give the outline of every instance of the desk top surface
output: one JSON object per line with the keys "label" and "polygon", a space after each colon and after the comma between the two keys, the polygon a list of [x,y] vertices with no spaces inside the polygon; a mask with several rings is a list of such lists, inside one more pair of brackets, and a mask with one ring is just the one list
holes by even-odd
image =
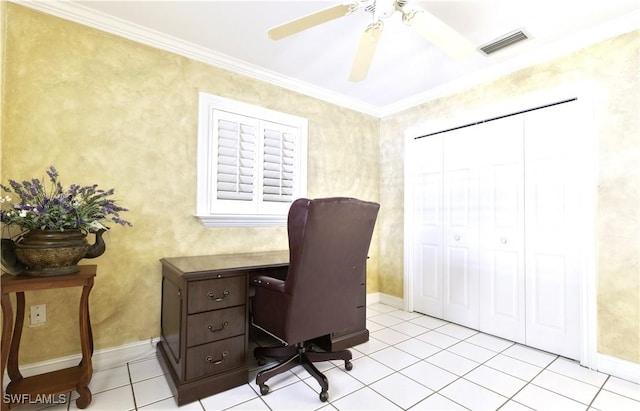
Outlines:
{"label": "desk top surface", "polygon": [[185,273],[245,270],[287,266],[289,262],[289,250],[282,250],[280,251],[273,251],[242,253],[178,257],[164,258],[160,260],[163,265],[171,266],[179,271]]}

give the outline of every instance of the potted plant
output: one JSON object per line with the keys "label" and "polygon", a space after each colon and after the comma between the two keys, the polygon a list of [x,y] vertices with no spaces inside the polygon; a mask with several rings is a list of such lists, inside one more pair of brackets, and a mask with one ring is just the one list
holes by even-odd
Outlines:
{"label": "potted plant", "polygon": [[[104,224],[111,222],[125,226],[133,225],[120,217],[120,213],[129,210],[118,205],[113,198],[114,190],[101,190],[97,185],[81,186],[74,183],[65,189],[59,181],[59,175],[55,167],[51,166],[46,172],[51,186],[47,187],[40,179],[25,180],[21,183],[9,179],[9,186],[0,185],[4,192],[0,199],[0,220],[8,230],[16,226],[20,233],[3,240],[2,260],[4,268],[8,271],[20,271],[30,275],[60,275],[78,272],[77,262],[83,258],[94,258],[105,252],[105,245],[101,235],[109,228]],[[91,247],[86,239],[88,233],[95,233],[96,241]]]}

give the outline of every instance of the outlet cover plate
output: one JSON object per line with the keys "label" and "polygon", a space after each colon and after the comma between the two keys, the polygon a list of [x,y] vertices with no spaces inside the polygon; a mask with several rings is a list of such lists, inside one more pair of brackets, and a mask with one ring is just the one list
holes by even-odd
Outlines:
{"label": "outlet cover plate", "polygon": [[35,326],[44,324],[46,321],[46,304],[40,304],[38,305],[34,305],[30,306],[30,326]]}

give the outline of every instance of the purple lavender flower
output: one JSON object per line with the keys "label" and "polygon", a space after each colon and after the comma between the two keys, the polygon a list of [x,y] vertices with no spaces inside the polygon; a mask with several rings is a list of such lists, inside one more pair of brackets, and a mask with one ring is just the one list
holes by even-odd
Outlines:
{"label": "purple lavender flower", "polygon": [[54,166],[50,166],[49,170],[46,171],[46,172],[50,178],[50,179],[52,182],[56,180],[58,176],[58,173]]}
{"label": "purple lavender flower", "polygon": [[[90,232],[106,229],[103,223],[108,221],[121,225],[133,225],[120,217],[119,212],[128,211],[126,208],[116,205],[116,201],[109,197],[114,195],[114,189],[105,190],[99,189],[97,184],[82,186],[73,183],[66,191],[58,180],[60,174],[52,165],[46,172],[52,185],[50,190],[38,179],[25,180],[20,183],[14,180],[9,180],[9,186],[0,185],[2,190],[17,197],[9,206],[9,210],[0,210],[0,221],[9,225],[17,225],[24,229],[52,229],[61,230],[78,228],[85,231]],[[7,196],[7,200],[1,202],[2,206],[11,202],[11,196]]]}

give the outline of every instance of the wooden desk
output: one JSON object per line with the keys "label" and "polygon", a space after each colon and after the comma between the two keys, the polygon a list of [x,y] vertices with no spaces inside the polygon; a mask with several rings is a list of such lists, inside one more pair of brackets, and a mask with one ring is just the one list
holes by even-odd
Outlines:
{"label": "wooden desk", "polygon": [[[12,405],[29,402],[56,402],[56,395],[65,394],[75,389],[80,396],[76,401],[77,408],[86,408],[93,398],[88,386],[92,376],[93,339],[88,306],[89,295],[94,283],[97,269],[97,265],[83,265],[78,273],[58,276],[35,277],[23,275],[17,276],[7,274],[1,275],[1,303],[3,323],[2,338],[2,362],[0,380],[1,384],[6,368],[10,381],[6,390],[6,394],[2,392],[1,411],[8,410]],[[72,287],[82,287],[79,308],[79,324],[82,359],[77,366],[24,378],[19,370],[18,363],[19,348],[24,321],[25,307],[25,292],[39,290]],[[10,293],[16,293],[16,317],[14,322]]]}
{"label": "wooden desk", "polygon": [[[158,357],[179,406],[249,382],[248,363],[251,355],[248,351],[249,317],[248,303],[250,278],[255,275],[267,275],[279,278],[287,277],[289,251],[265,252],[169,258],[161,259],[162,275],[161,339],[157,346]],[[354,309],[358,311],[358,323],[355,328],[328,336],[321,341],[326,348],[337,350],[347,348],[367,341],[369,336],[366,326],[366,272],[362,272],[362,294],[354,297]]]}

